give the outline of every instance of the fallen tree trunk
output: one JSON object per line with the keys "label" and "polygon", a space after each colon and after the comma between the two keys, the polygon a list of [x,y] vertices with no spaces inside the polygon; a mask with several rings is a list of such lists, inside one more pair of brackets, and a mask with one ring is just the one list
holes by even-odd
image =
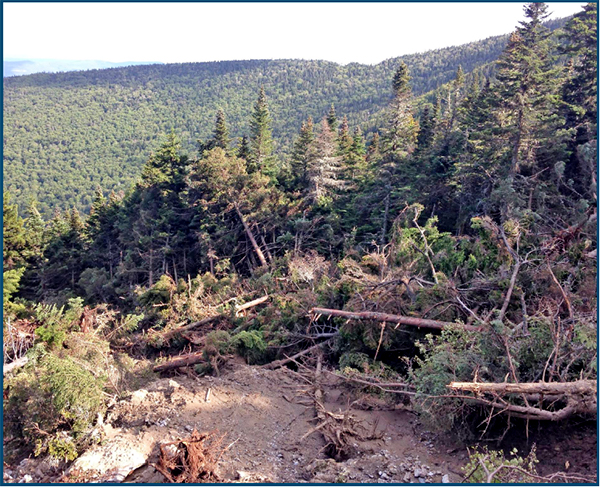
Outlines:
{"label": "fallen tree trunk", "polygon": [[[454,396],[458,398],[471,400],[477,403],[497,409],[514,417],[532,420],[559,421],[575,415],[597,415],[597,386],[595,381],[589,380],[580,380],[566,383],[497,383],[453,382],[446,387],[456,391],[466,391],[475,393],[475,396]],[[509,403],[499,396],[503,394],[526,394],[555,395],[567,402],[563,408],[551,411],[528,405],[522,406]],[[483,393],[492,394],[494,399],[486,399],[482,397]]]}
{"label": "fallen tree trunk", "polygon": [[310,314],[314,316],[324,315],[357,320],[372,320],[391,323],[395,323],[424,328],[442,330],[450,326],[461,328],[468,331],[481,331],[483,327],[478,327],[464,324],[425,319],[395,315],[384,313],[366,311],[360,312],[352,312],[332,309],[320,308],[314,308],[310,310]]}
{"label": "fallen tree trunk", "polygon": [[156,365],[153,369],[154,372],[162,372],[179,368],[199,363],[206,362],[203,352],[198,352],[180,356],[168,362],[162,364]]}
{"label": "fallen tree trunk", "polygon": [[281,367],[286,364],[293,361],[299,357],[303,356],[327,343],[331,342],[331,338],[325,341],[310,347],[290,357],[272,362],[261,367],[268,369],[273,369]]}
{"label": "fallen tree trunk", "polygon": [[235,203],[234,206],[237,213],[243,225],[245,231],[252,245],[252,246],[256,253],[262,266],[267,267],[268,265],[267,261],[263,253],[258,245],[250,228],[244,218],[241,212],[237,203]]}
{"label": "fallen tree trunk", "polygon": [[269,299],[269,295],[266,295],[262,297],[235,307],[236,317],[242,311],[253,307],[256,306],[265,302]]}
{"label": "fallen tree trunk", "polygon": [[558,382],[550,383],[546,382],[528,383],[489,383],[467,382],[452,382],[447,387],[454,390],[458,390],[476,392],[489,392],[498,394],[519,393],[533,394],[570,395],[595,395],[597,391],[597,386],[596,381],[590,380],[580,380],[572,382]]}
{"label": "fallen tree trunk", "polygon": [[204,319],[176,329],[166,332],[160,337],[164,340],[168,340],[174,336],[204,325],[216,320],[225,315],[221,314],[211,316]]}

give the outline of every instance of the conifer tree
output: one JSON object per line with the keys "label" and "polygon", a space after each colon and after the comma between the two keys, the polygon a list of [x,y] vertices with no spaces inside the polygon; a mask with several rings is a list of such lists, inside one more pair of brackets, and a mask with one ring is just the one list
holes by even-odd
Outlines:
{"label": "conifer tree", "polygon": [[383,212],[380,235],[380,241],[383,246],[386,242],[390,209],[393,205],[391,200],[393,189],[399,197],[398,190],[402,191],[412,176],[409,158],[413,151],[417,140],[418,126],[412,114],[412,94],[409,82],[410,78],[408,68],[405,63],[401,62],[393,77],[392,85],[394,97],[387,111],[388,120],[382,139],[382,157],[379,167],[378,176],[380,188],[380,201],[383,201]]}
{"label": "conifer tree", "polygon": [[352,136],[350,132],[348,121],[345,115],[340,125],[337,138],[338,150],[338,156],[346,157],[351,150],[354,141]]}
{"label": "conifer tree", "polygon": [[214,147],[219,147],[227,151],[228,151],[230,143],[229,132],[227,127],[225,115],[223,110],[219,109],[216,116],[215,127],[213,138],[213,143]]}
{"label": "conifer tree", "polygon": [[25,232],[23,219],[18,214],[18,206],[15,204],[11,204],[11,197],[9,193],[5,193],[3,200],[3,265],[6,270],[22,266],[25,262],[25,258],[24,253],[26,252],[27,240]]}
{"label": "conifer tree", "polygon": [[250,147],[249,143],[248,138],[245,134],[240,140],[237,152],[237,157],[246,161],[248,161],[250,157]]}
{"label": "conifer tree", "polygon": [[273,140],[271,127],[272,123],[264,87],[261,87],[257,101],[254,107],[250,122],[250,129],[251,133],[250,140],[250,157],[248,161],[248,173],[260,172],[267,174],[271,174],[274,169],[272,156],[273,148]]}
{"label": "conifer tree", "polygon": [[334,104],[332,102],[330,109],[326,118],[328,124],[331,131],[334,133],[337,131],[337,125],[338,125],[336,113]]}
{"label": "conifer tree", "polygon": [[571,57],[571,62],[568,66],[567,81],[563,88],[563,98],[567,105],[568,113],[568,126],[573,127],[578,131],[577,140],[580,144],[596,138],[597,126],[597,47],[598,43],[597,32],[597,3],[588,3],[581,12],[577,13],[565,26],[562,37],[566,42],[558,47],[560,52]]}
{"label": "conifer tree", "polygon": [[321,128],[316,140],[314,156],[309,162],[308,172],[309,186],[309,200],[315,203],[319,203],[323,202],[328,198],[333,198],[334,194],[336,190],[342,190],[345,186],[345,182],[342,178],[342,161],[341,157],[337,155],[335,136],[331,129],[326,117],[321,121]]}
{"label": "conifer tree", "polygon": [[417,139],[417,149],[420,154],[432,146],[434,138],[436,125],[434,115],[434,106],[428,103],[423,109],[419,125],[419,131]]}
{"label": "conifer tree", "polygon": [[549,14],[547,5],[543,3],[531,3],[524,7],[526,18],[510,37],[508,45],[499,59],[497,72],[499,101],[501,107],[507,111],[509,118],[503,125],[510,149],[509,177],[519,172],[522,165],[534,163],[538,123],[541,113],[546,107],[553,71],[548,44],[549,30],[542,24]]}
{"label": "conifer tree", "polygon": [[302,123],[299,135],[295,142],[291,158],[292,174],[294,188],[303,190],[307,188],[308,184],[308,173],[310,161],[314,154],[315,150],[315,143],[316,137],[314,133],[314,125],[312,117],[309,116],[306,122]]}

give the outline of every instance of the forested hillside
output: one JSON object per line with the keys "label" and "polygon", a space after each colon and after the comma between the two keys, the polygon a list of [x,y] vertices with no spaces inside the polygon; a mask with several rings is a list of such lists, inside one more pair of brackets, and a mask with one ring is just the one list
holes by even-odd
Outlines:
{"label": "forested hillside", "polygon": [[[197,381],[240,360],[262,371],[288,367],[295,380],[302,382],[310,403],[283,396],[286,403],[314,407],[316,425],[301,438],[317,434],[321,440],[317,455],[341,462],[359,454],[356,445],[367,440],[350,410],[359,403],[364,409],[411,410],[431,434],[452,434],[456,441],[486,441],[488,446],[468,450],[463,481],[490,482],[596,482],[595,449],[568,447],[576,425],[584,431],[584,440],[595,445],[597,412],[597,5],[590,2],[554,37],[544,23],[549,7],[533,2],[492,66],[469,75],[459,65],[432,96],[418,100],[413,87],[420,79],[402,59],[375,67],[388,79],[380,92],[358,74],[369,68],[354,65],[269,61],[152,67],[23,78],[5,96],[38,92],[38,104],[63,100],[58,110],[68,119],[102,92],[87,138],[102,147],[117,147],[116,134],[128,130],[129,141],[141,157],[151,144],[152,153],[146,157],[135,183],[120,194],[99,188],[85,217],[75,207],[42,216],[33,202],[23,211],[4,193],[4,436],[6,465],[33,454],[63,460],[65,466],[83,452],[103,442],[104,418],[116,428],[128,423],[139,432],[149,424],[137,407],[157,390],[136,390],[160,375],[183,370]],[[215,467],[224,452],[192,428],[190,439],[160,449],[161,463],[151,463],[166,479],[216,480]],[[563,425],[559,471],[539,470],[529,434],[537,431],[539,452],[548,447],[547,423]],[[143,103],[163,85],[163,113],[175,128],[151,143],[165,127],[147,122],[141,136],[132,115],[151,108]],[[333,376],[346,387],[348,411],[335,413],[326,407],[323,376]],[[84,161],[74,160],[43,189],[62,191],[72,173],[83,174]],[[208,463],[187,462],[189,445],[214,446]],[[190,107],[184,94],[197,93],[199,101],[186,132],[177,107]],[[180,81],[186,72],[193,87],[214,83],[214,102],[202,102],[199,94]],[[50,151],[80,143],[45,120],[55,139]],[[116,123],[105,100],[133,126],[116,125],[106,134],[99,122]],[[200,134],[202,143],[191,151],[201,113],[210,128]],[[287,152],[277,152],[276,130],[292,141]],[[168,403],[178,407],[182,391],[169,383]],[[367,137],[359,127],[377,112],[372,134]],[[295,113],[291,93],[306,101],[306,110]],[[220,77],[198,77],[198,70],[220,70]],[[131,396],[132,411],[114,416]],[[209,409],[211,382],[199,408]],[[72,89],[50,85],[69,77]],[[32,116],[19,130],[23,134],[36,122]],[[521,449],[508,455],[511,438]],[[339,72],[356,73],[335,83]]]}
{"label": "forested hillside", "polygon": [[[161,136],[173,128],[181,139],[184,151],[193,154],[197,149],[197,140],[209,138],[217,109],[222,108],[226,114],[233,138],[249,134],[249,114],[256,94],[263,85],[270,101],[276,154],[289,154],[293,138],[302,121],[311,116],[316,120],[333,104],[338,112],[347,115],[350,124],[370,133],[381,123],[381,112],[390,100],[388,87],[399,60],[406,62],[411,72],[413,90],[417,96],[452,80],[459,65],[467,73],[496,59],[507,42],[507,35],[474,43],[391,59],[374,66],[351,64],[345,66],[323,61],[247,61],[143,66],[18,77],[4,80],[4,190],[9,190],[22,211],[32,198],[38,200],[41,213],[50,217],[55,208],[63,210],[74,206],[81,211],[89,211],[95,190],[99,187],[107,194],[112,190],[126,190],[137,177],[142,166]],[[550,27],[558,27],[563,22],[555,20]]]}

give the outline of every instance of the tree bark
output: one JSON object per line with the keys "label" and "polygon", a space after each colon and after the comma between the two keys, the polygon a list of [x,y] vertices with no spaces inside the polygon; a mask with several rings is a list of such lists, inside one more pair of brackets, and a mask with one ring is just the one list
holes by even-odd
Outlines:
{"label": "tree bark", "polygon": [[278,360],[262,366],[267,369],[273,369],[281,367],[286,364],[312,351],[317,349],[323,345],[328,343],[332,341],[331,337],[330,339],[310,347],[292,356],[285,359]]}
{"label": "tree bark", "polygon": [[[581,380],[567,383],[487,383],[453,382],[446,387],[453,390],[474,392],[474,396],[457,396],[455,397],[473,401],[479,404],[497,409],[514,417],[532,420],[559,421],[575,415],[590,415],[595,416],[597,412],[597,390],[596,381],[588,380]],[[523,406],[510,403],[500,398],[500,394],[539,394],[543,397],[556,396],[566,401],[566,405],[561,409],[551,411],[528,405]],[[496,399],[485,399],[481,393],[495,394]]]}
{"label": "tree bark", "polygon": [[166,363],[157,365],[153,369],[154,372],[162,372],[179,368],[204,362],[206,361],[203,352],[199,352],[181,356]]}
{"label": "tree bark", "polygon": [[264,296],[256,299],[235,307],[236,315],[236,316],[242,311],[253,307],[263,303],[267,301],[269,298],[268,294]]}
{"label": "tree bark", "polygon": [[519,394],[524,393],[528,394],[561,395],[595,395],[597,391],[596,381],[592,380],[580,380],[572,382],[548,382],[526,383],[489,383],[467,382],[452,382],[447,387],[451,389],[458,390],[476,392],[487,392],[501,394],[509,394],[514,393]]}
{"label": "tree bark", "polygon": [[251,230],[245,220],[241,212],[237,203],[235,203],[234,206],[237,213],[244,227],[244,229],[258,257],[260,261],[262,266],[268,266],[267,260],[266,260],[264,255],[257,243],[253,235]]}
{"label": "tree bark", "polygon": [[478,327],[464,324],[425,319],[375,312],[352,312],[332,309],[318,308],[314,308],[310,310],[310,315],[322,315],[346,318],[346,319],[365,320],[371,320],[408,325],[423,328],[442,330],[447,327],[451,326],[461,328],[468,331],[482,331],[482,327]]}

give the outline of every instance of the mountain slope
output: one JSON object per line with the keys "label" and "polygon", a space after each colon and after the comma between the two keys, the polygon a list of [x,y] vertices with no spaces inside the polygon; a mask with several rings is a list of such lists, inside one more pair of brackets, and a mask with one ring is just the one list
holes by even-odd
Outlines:
{"label": "mountain slope", "polygon": [[7,77],[25,75],[43,72],[59,72],[79,70],[102,69],[136,65],[153,64],[148,62],[118,62],[120,63],[92,60],[65,60],[43,59],[5,59],[3,62],[3,76]]}
{"label": "mountain slope", "polygon": [[248,133],[249,116],[261,85],[266,88],[279,153],[287,152],[303,120],[310,116],[319,120],[333,103],[339,116],[347,115],[351,125],[368,129],[378,125],[378,115],[389,101],[391,77],[400,60],[406,62],[411,72],[413,91],[417,95],[427,92],[452,79],[460,64],[466,72],[496,60],[506,43],[508,36],[498,36],[474,43],[390,59],[374,66],[351,64],[343,66],[327,61],[265,60],[132,66],[128,67],[52,74],[46,73],[4,79],[4,191],[9,190],[22,209],[31,197],[40,201],[40,210],[47,215],[57,208],[77,207],[87,211],[98,185],[105,191],[126,189],[137,176],[141,167],[162,134],[173,128],[189,152],[195,152],[197,140],[209,137],[213,129],[215,115],[218,108],[225,110],[232,136],[239,137]]}

